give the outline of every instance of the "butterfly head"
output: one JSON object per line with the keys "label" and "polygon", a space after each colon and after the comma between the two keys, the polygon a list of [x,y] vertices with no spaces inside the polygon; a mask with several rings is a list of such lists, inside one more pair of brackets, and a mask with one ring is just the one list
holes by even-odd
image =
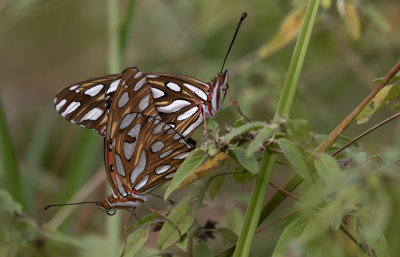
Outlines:
{"label": "butterfly head", "polygon": [[211,81],[211,84],[208,97],[208,102],[207,106],[208,110],[207,109],[208,113],[211,117],[214,117],[216,112],[221,108],[229,87],[228,82],[228,72],[226,69],[225,71],[217,74],[215,78]]}

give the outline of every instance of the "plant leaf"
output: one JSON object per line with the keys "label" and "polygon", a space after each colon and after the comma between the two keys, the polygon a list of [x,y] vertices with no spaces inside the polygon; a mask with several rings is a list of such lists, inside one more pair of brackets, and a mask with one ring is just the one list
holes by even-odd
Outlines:
{"label": "plant leaf", "polygon": [[293,168],[299,176],[300,176],[307,182],[311,183],[312,179],[311,174],[308,168],[305,160],[300,150],[290,141],[286,139],[282,138],[279,141],[280,148],[281,148],[285,156],[288,160]]}
{"label": "plant leaf", "polygon": [[147,228],[138,228],[127,237],[127,243],[124,255],[122,256],[134,256],[143,246],[146,241],[147,241],[149,229],[148,225]]}
{"label": "plant leaf", "polygon": [[[308,219],[304,218],[298,218],[300,219],[295,219],[292,223],[287,226],[282,233],[276,246],[273,252],[272,257],[278,257],[288,256],[288,253],[296,249],[291,249],[292,242],[298,238],[302,233],[306,227],[309,221]],[[301,257],[301,253],[297,253],[300,255]]]}
{"label": "plant leaf", "polygon": [[[179,229],[182,234],[186,233],[193,223],[196,217],[197,212],[200,205],[197,202],[197,198],[200,190],[196,190],[191,194],[182,199],[172,211],[168,217],[168,219],[174,223]],[[160,232],[157,243],[158,247],[162,250],[168,247],[174,243],[179,239],[179,234],[175,227],[167,221],[164,225]]]}
{"label": "plant leaf", "polygon": [[198,242],[198,243],[194,248],[194,257],[212,257],[214,256],[208,246],[203,240],[199,239]]}
{"label": "plant leaf", "polygon": [[282,22],[278,32],[267,42],[259,48],[257,52],[257,56],[261,59],[263,59],[284,46],[294,39],[298,34],[300,30],[304,18],[306,7],[306,1],[305,3],[300,4],[287,15]]}
{"label": "plant leaf", "polygon": [[253,156],[247,157],[246,154],[246,150],[242,148],[238,147],[231,147],[229,151],[229,155],[236,161],[240,164],[248,171],[254,174],[257,174],[259,170],[258,164],[256,158]]}
{"label": "plant leaf", "polygon": [[266,127],[266,128],[261,129],[258,134],[249,144],[246,152],[246,156],[248,157],[252,156],[254,152],[258,150],[262,145],[265,140],[266,139],[271,136],[273,132],[272,131],[270,128]]}
{"label": "plant leaf", "polygon": [[214,198],[217,192],[218,192],[222,185],[224,181],[225,176],[221,175],[214,178],[210,184],[209,191],[209,195],[211,200],[214,200]]}
{"label": "plant leaf", "polygon": [[248,123],[242,126],[235,128],[232,129],[229,133],[224,136],[223,137],[221,140],[222,143],[227,143],[232,139],[237,136],[243,134],[243,133],[251,130],[263,128],[266,124],[264,122],[256,121],[257,122]]}
{"label": "plant leaf", "polygon": [[334,179],[339,177],[343,174],[342,173],[336,159],[325,153],[322,153],[318,154],[314,161],[316,169],[321,178],[327,183],[331,182]]}
{"label": "plant leaf", "polygon": [[173,178],[164,195],[164,200],[166,201],[172,192],[177,189],[180,185],[192,172],[195,169],[202,163],[205,157],[203,156],[196,156],[197,152],[198,153],[202,151],[198,149],[193,150],[181,165],[176,172],[174,177]]}
{"label": "plant leaf", "polygon": [[400,81],[399,81],[394,84],[383,87],[369,103],[364,108],[358,115],[356,118],[357,120],[357,124],[361,124],[365,123],[369,120],[371,116],[384,106],[387,102],[397,97],[400,93]]}
{"label": "plant leaf", "polygon": [[227,161],[228,161],[230,157],[225,153],[224,152],[220,152],[209,160],[206,161],[187,176],[176,189],[178,189],[193,183],[208,175],[213,173]]}
{"label": "plant leaf", "polygon": [[[367,249],[369,253],[373,253],[374,254],[369,256],[390,256],[390,254],[385,236],[380,230],[374,229],[373,233],[369,232],[369,233],[365,231],[365,228],[369,227],[372,222],[375,222],[362,215],[356,217],[356,231],[357,237],[361,244]],[[361,250],[359,250],[359,256],[368,256]]]}

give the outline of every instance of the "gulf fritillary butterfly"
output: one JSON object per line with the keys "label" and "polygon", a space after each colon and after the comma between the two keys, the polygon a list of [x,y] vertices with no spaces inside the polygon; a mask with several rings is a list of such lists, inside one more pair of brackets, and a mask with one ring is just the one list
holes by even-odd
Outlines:
{"label": "gulf fritillary butterfly", "polygon": [[[109,213],[119,208],[128,209],[135,209],[138,203],[143,203],[146,207],[155,212],[144,203],[146,199],[145,194],[172,178],[175,172],[186,157],[194,148],[196,142],[190,137],[196,129],[204,122],[206,117],[214,117],[216,112],[220,109],[227,93],[228,85],[228,71],[220,72],[208,83],[183,75],[163,73],[144,73],[134,67],[129,67],[120,74],[115,74],[99,77],[76,83],[61,90],[54,99],[56,109],[62,116],[71,122],[96,131],[105,138],[104,147],[104,155],[107,178],[113,195],[95,204]],[[241,18],[227,54],[228,55],[241,23],[248,13],[244,13]]]}

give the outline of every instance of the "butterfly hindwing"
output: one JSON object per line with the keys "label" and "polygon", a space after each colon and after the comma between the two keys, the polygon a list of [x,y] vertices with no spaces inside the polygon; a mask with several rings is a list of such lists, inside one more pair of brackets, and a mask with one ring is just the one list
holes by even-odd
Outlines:
{"label": "butterfly hindwing", "polygon": [[117,195],[126,196],[131,192],[143,194],[151,190],[169,180],[186,157],[190,151],[194,150],[194,143],[189,143],[169,125],[153,117],[146,116],[139,113],[131,113],[129,125],[125,127],[109,139],[107,147],[112,168],[108,169],[109,174],[109,178],[113,180],[111,184],[114,189]]}

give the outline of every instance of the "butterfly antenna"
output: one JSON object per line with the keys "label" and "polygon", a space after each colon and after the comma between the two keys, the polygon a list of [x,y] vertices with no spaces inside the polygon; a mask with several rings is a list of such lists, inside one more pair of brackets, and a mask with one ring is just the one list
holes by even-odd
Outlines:
{"label": "butterfly antenna", "polygon": [[61,206],[75,205],[84,204],[96,204],[100,202],[90,201],[86,201],[84,202],[71,203],[61,204],[56,204],[46,205],[44,208],[44,210],[46,210],[50,208],[50,207]]}
{"label": "butterfly antenna", "polygon": [[222,65],[220,73],[222,73],[226,60],[229,54],[233,44],[237,35],[242,22],[247,16],[249,14],[246,12],[244,12],[241,17],[239,21],[235,32],[233,38],[226,54],[223,62],[223,65]]}

